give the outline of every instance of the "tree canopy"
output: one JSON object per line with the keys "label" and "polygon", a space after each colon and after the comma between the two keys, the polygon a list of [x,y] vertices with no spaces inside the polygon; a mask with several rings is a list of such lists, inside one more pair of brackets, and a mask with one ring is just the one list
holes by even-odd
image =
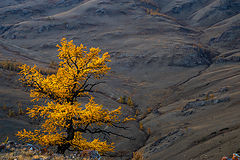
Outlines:
{"label": "tree canopy", "polygon": [[[101,105],[97,104],[91,94],[95,85],[96,86],[102,82],[97,81],[102,78],[111,68],[106,65],[110,60],[110,55],[106,52],[102,54],[100,48],[92,48],[88,49],[84,45],[77,46],[71,41],[68,42],[65,38],[63,38],[60,45],[57,45],[59,53],[60,62],[56,73],[49,75],[43,75],[36,66],[31,67],[25,64],[20,67],[20,81],[27,86],[31,88],[30,95],[35,102],[41,99],[45,100],[46,105],[35,105],[31,108],[27,109],[30,117],[35,118],[40,118],[42,121],[40,128],[33,131],[28,131],[24,130],[17,133],[18,137],[28,142],[34,142],[44,146],[57,146],[57,152],[62,153],[71,148],[82,150],[90,149],[99,151],[101,153],[109,152],[114,150],[114,144],[101,139],[100,138],[90,139],[83,137],[83,133],[111,135],[111,134],[127,138],[130,138],[103,128],[107,126],[112,127],[123,128],[121,124],[134,119],[130,117],[121,117],[121,107],[112,110],[106,109]],[[89,96],[89,102],[84,106],[79,99],[79,98]]]}

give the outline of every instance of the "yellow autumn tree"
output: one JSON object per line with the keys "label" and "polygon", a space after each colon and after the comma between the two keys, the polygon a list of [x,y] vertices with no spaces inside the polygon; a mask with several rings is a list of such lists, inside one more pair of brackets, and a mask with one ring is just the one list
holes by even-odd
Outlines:
{"label": "yellow autumn tree", "polygon": [[[86,150],[87,149],[96,150],[101,153],[109,152],[114,150],[114,143],[109,144],[106,140],[98,138],[90,140],[83,136],[87,134],[95,134],[114,135],[129,138],[131,138],[106,129],[112,127],[124,128],[121,124],[133,119],[129,117],[122,118],[121,113],[121,107],[112,110],[104,109],[103,106],[96,103],[91,95],[92,92],[94,92],[93,88],[101,82],[97,81],[102,78],[110,69],[107,65],[110,60],[110,56],[107,52],[102,54],[100,48],[93,48],[87,49],[84,45],[77,46],[73,44],[73,40],[68,42],[65,38],[63,38],[60,45],[57,45],[59,53],[60,62],[56,73],[49,75],[42,75],[35,65],[32,67],[25,65],[20,66],[20,81],[27,86],[31,88],[30,92],[30,96],[34,98],[33,100],[37,101],[41,99],[45,100],[46,104],[42,106],[36,105],[33,107],[27,109],[30,117],[35,118],[40,118],[42,121],[41,125],[38,129],[31,131],[22,130],[17,133],[17,136],[21,139],[27,142],[34,142],[46,147],[49,146],[57,146],[57,152],[63,154],[68,149]],[[79,98],[89,96],[89,102],[84,106],[79,102]]]}

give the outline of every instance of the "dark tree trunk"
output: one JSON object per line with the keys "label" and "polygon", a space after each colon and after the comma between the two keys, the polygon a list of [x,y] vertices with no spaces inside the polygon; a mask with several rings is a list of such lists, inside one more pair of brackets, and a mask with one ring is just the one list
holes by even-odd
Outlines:
{"label": "dark tree trunk", "polygon": [[64,154],[67,149],[71,146],[69,143],[65,143],[67,144],[58,145],[57,152],[58,153],[60,154]]}
{"label": "dark tree trunk", "polygon": [[[69,120],[67,123],[69,124],[69,128],[68,126],[66,133],[67,131],[67,136],[65,140],[66,141],[73,140],[74,138],[74,130],[72,122],[72,120]],[[57,153],[62,154],[64,154],[67,149],[70,149],[68,148],[72,145],[71,144],[67,142],[61,145],[58,145],[57,152]]]}

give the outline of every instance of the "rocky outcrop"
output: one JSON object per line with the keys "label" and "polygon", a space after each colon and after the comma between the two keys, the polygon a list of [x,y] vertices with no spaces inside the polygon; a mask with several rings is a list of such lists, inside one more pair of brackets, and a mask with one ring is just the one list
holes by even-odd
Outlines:
{"label": "rocky outcrop", "polygon": [[150,154],[157,152],[158,152],[165,149],[165,148],[169,147],[175,143],[173,142],[175,142],[179,139],[185,135],[185,131],[182,129],[177,129],[173,131],[168,133],[167,135],[162,137],[151,144],[147,147],[146,146],[145,152],[148,152]]}
{"label": "rocky outcrop", "polygon": [[221,98],[217,99],[219,98],[208,100],[201,100],[197,99],[197,100],[192,102],[188,102],[183,108],[182,112],[184,112],[190,109],[197,108],[198,108],[209,105],[213,105],[224,102],[228,102],[230,101],[230,97],[223,97],[225,98]]}
{"label": "rocky outcrop", "polygon": [[199,95],[199,98],[194,101],[191,101],[186,104],[183,108],[181,112],[183,116],[188,116],[194,113],[196,110],[201,108],[205,106],[211,105],[215,105],[219,103],[229,102],[230,101],[230,97],[229,96],[225,96],[223,97],[224,94],[229,91],[228,87],[223,87],[218,90],[214,92],[215,91],[209,91],[208,93],[204,93]]}
{"label": "rocky outcrop", "polygon": [[219,35],[221,36],[214,37],[209,40],[208,44],[213,46],[218,44],[225,48],[232,49],[238,49],[239,47],[239,42],[240,38],[239,40],[240,34],[240,26],[239,28],[240,23],[238,24],[233,25],[235,26],[229,26],[229,28],[227,28]]}
{"label": "rocky outcrop", "polygon": [[177,49],[176,48],[176,52],[179,52],[179,54],[177,53],[173,53],[172,59],[170,63],[168,64],[171,66],[176,66],[189,67],[193,67],[201,65],[208,65],[212,64],[213,60],[213,59],[216,55],[211,51],[201,47],[190,45],[186,45],[181,48]]}

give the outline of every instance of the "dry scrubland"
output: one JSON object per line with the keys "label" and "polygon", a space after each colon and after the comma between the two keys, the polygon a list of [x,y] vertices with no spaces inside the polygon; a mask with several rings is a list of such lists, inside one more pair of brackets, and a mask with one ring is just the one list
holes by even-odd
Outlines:
{"label": "dry scrubland", "polygon": [[106,83],[98,86],[98,93],[94,94],[96,102],[109,108],[122,105],[124,115],[136,114],[136,121],[128,124],[129,129],[125,131],[115,130],[118,132],[135,138],[135,140],[130,140],[113,136],[111,138],[116,146],[116,152],[111,153],[112,159],[127,159],[132,158],[133,152],[138,151],[142,152],[145,158],[152,160],[178,159],[211,160],[221,159],[223,155],[230,156],[234,152],[240,152],[240,134],[239,111],[240,39],[240,2],[236,0],[142,0],[45,0],[39,1],[25,0],[19,1],[9,0],[0,2],[0,122],[0,141],[4,141],[8,135],[10,140],[18,141],[14,134],[23,129],[35,129],[40,123],[29,118],[25,114],[26,107],[32,106],[28,93],[17,80],[18,65],[25,63],[29,65],[37,64],[43,74],[55,73],[57,63],[58,63],[56,46],[64,36],[76,44],[82,43],[88,46],[99,47],[105,52],[109,52],[112,61],[109,65],[112,69],[108,75],[103,78]]}

